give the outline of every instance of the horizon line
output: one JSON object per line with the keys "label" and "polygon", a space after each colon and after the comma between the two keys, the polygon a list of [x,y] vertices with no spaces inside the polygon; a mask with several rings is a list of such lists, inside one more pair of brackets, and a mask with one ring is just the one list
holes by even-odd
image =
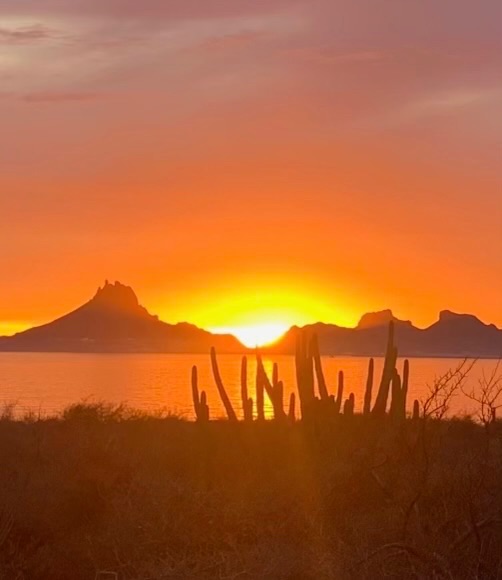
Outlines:
{"label": "horizon line", "polygon": [[[106,279],[103,288],[100,284],[93,297],[75,308],[44,322],[32,321],[26,324],[22,323],[12,334],[1,334],[0,338],[11,338],[28,330],[49,324],[77,310],[92,301],[102,289],[108,286],[124,287],[133,291],[139,306],[143,306],[151,316],[156,316],[159,321],[165,324],[173,326],[187,324],[217,335],[231,335],[244,346],[248,348],[235,334],[235,330],[239,328],[248,328],[267,325],[267,323],[216,326],[208,325],[201,325],[185,320],[174,322],[169,322],[150,312],[139,299],[133,287],[118,281],[111,283]],[[319,325],[330,326],[350,330],[358,330],[362,320],[366,316],[376,315],[389,312],[395,322],[411,325],[415,330],[425,331],[441,320],[441,313],[450,313],[457,316],[471,316],[486,326],[492,326],[502,332],[502,328],[493,323],[484,321],[475,314],[466,312],[457,312],[447,309],[443,309],[438,312],[437,319],[426,327],[416,326],[411,319],[406,320],[398,318],[394,315],[392,308],[384,308],[380,310],[362,312],[356,325],[352,326],[347,326],[331,322],[320,320],[304,324],[284,324],[284,329],[279,337],[262,346],[272,345],[283,337],[286,333],[295,328],[304,328]],[[0,321],[1,326],[17,326],[17,324],[10,321]],[[387,322],[383,324],[376,324],[372,327],[385,326]],[[365,327],[360,330],[371,328]]]}

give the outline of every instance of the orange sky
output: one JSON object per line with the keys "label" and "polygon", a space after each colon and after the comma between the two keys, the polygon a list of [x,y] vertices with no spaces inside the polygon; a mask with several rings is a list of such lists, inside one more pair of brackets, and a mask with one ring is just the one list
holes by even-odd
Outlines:
{"label": "orange sky", "polygon": [[286,325],[320,320],[354,326],[363,312],[391,307],[396,315],[424,326],[434,321],[442,308],[471,313],[502,327],[502,34],[502,6],[494,0],[397,1],[349,0],[202,1],[58,0],[13,2],[0,0],[0,271],[0,334],[52,319],[88,299],[105,278],[131,284],[149,310],[172,322],[187,320],[211,329],[269,323]]}

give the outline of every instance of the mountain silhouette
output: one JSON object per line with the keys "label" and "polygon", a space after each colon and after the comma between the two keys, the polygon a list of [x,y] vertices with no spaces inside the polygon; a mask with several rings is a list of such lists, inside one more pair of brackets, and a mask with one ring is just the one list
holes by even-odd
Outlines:
{"label": "mountain silhouette", "polygon": [[402,321],[395,317],[390,309],[386,309],[378,312],[367,313],[362,316],[357,326],[357,329],[365,329],[377,327],[384,325],[387,325],[391,321],[393,321],[395,325],[404,325],[411,326],[411,321]]}
{"label": "mountain silhouette", "polygon": [[[455,313],[445,310],[440,313],[439,320],[427,328],[423,329],[417,328],[409,321],[400,320],[394,316],[391,310],[385,310],[380,312],[364,314],[356,328],[346,328],[331,324],[317,323],[305,327],[318,335],[321,352],[326,355],[352,355],[379,356],[384,354],[388,324],[391,319],[394,323],[396,342],[401,356],[442,357],[465,357],[498,358],[502,357],[502,330],[491,324],[485,324],[473,315]],[[294,353],[298,327],[292,327],[283,337],[268,350],[279,353]]]}
{"label": "mountain silhouette", "polygon": [[187,323],[169,324],[161,321],[141,306],[133,289],[119,282],[111,283],[107,281],[104,286],[99,288],[93,298],[77,309],[47,324],[30,329],[10,337],[0,338],[0,350],[19,351],[121,352],[208,352],[212,345],[222,352],[241,352],[244,346],[232,335],[216,335]]}
{"label": "mountain silhouette", "polygon": [[[161,321],[140,304],[133,289],[118,282],[112,283],[106,282],[87,303],[50,323],[30,329],[12,336],[0,338],[0,351],[83,352],[144,352],[207,353],[213,345],[219,353],[241,353],[252,352],[231,335],[213,334],[188,323],[169,324]],[[401,356],[446,357],[483,357],[498,358],[502,356],[502,331],[493,325],[485,324],[473,315],[442,311],[437,322],[425,329],[416,328],[411,322],[397,319],[390,310],[363,314],[356,328],[346,328],[331,324],[317,323],[304,327],[317,334],[321,352],[326,355],[345,355],[378,356],[384,354],[389,320],[394,322],[396,340]],[[263,353],[294,354],[299,327],[293,326],[273,345],[261,349]]]}

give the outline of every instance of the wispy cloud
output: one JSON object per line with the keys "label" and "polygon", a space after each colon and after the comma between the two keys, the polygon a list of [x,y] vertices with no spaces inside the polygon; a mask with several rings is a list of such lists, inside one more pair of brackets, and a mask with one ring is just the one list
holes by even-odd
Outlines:
{"label": "wispy cloud", "polygon": [[10,28],[0,27],[0,44],[14,45],[25,44],[31,44],[53,39],[59,36],[58,32],[41,24],[36,24],[29,26],[16,27]]}
{"label": "wispy cloud", "polygon": [[483,105],[493,100],[498,101],[502,96],[502,90],[500,87],[496,88],[477,88],[464,87],[454,90],[437,92],[425,98],[420,99],[413,103],[409,108],[409,112],[414,112],[417,116],[457,110],[457,109]]}
{"label": "wispy cloud", "polygon": [[91,19],[95,18],[99,20],[110,19],[122,22],[129,20],[139,21],[152,23],[159,20],[168,21],[201,18],[208,19],[252,15],[263,11],[265,5],[267,10],[274,10],[286,8],[298,4],[298,0],[267,0],[267,2],[258,2],[254,0],[220,0],[216,1],[184,0],[111,0],[19,0],[0,0],[0,13],[25,15],[42,12],[51,16],[56,15],[83,17]]}

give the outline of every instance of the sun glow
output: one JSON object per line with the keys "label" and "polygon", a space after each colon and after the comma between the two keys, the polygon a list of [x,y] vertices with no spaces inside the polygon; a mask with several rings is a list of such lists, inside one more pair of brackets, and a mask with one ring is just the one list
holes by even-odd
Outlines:
{"label": "sun glow", "polygon": [[[213,285],[209,282],[202,289],[198,281],[198,288],[201,293],[198,297],[192,294],[188,302],[186,293],[175,300],[179,308],[186,311],[186,314],[177,315],[177,319],[188,319],[201,328],[220,334],[232,334],[244,345],[249,348],[266,345],[276,342],[290,328],[294,325],[302,326],[319,321],[330,321],[343,325],[351,326],[353,312],[357,312],[350,303],[342,299],[341,293],[334,290],[327,292],[315,281],[308,282],[303,278],[298,278],[295,274],[281,275],[278,280],[272,272],[262,275],[235,277],[230,281],[221,278]],[[166,315],[161,319],[168,320],[174,316]],[[156,310],[162,313],[162,307]],[[357,323],[357,314],[354,319]]]}
{"label": "sun glow", "polygon": [[258,346],[264,346],[272,343],[278,340],[289,328],[288,324],[274,323],[259,324],[231,327],[220,327],[210,329],[214,332],[220,334],[233,334],[245,346],[251,348]]}

